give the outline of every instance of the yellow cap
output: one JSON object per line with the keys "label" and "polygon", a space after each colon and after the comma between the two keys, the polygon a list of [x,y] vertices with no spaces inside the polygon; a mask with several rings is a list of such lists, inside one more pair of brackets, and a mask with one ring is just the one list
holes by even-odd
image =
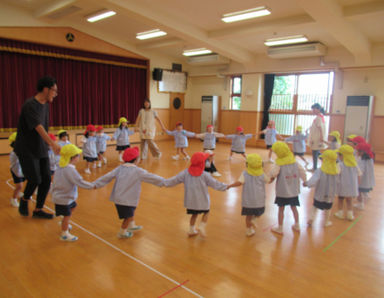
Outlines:
{"label": "yellow cap", "polygon": [[277,155],[276,164],[280,166],[292,164],[296,162],[295,158],[293,154],[286,143],[279,141],[278,141],[273,144],[271,150]]}
{"label": "yellow cap", "polygon": [[66,167],[69,163],[71,158],[77,155],[83,153],[81,152],[83,151],[73,144],[69,144],[65,145],[61,148],[60,155],[59,165],[61,168]]}
{"label": "yellow cap", "polygon": [[15,132],[11,134],[8,139],[10,144],[13,144],[11,143],[15,142],[17,134],[17,132]]}
{"label": "yellow cap", "polygon": [[65,133],[68,131],[64,130],[59,130],[57,134],[58,135],[63,134],[61,133]]}
{"label": "yellow cap", "polygon": [[121,117],[119,120],[118,126],[120,127],[120,125],[124,122],[128,122],[128,121],[125,117]]}
{"label": "yellow cap", "polygon": [[341,144],[340,133],[337,131],[333,131],[329,133],[329,137],[330,136],[336,137],[335,138],[337,142],[337,143]]}
{"label": "yellow cap", "polygon": [[319,156],[322,158],[322,162],[321,171],[329,175],[336,175],[339,173],[337,165],[337,152],[334,150],[326,150]]}
{"label": "yellow cap", "polygon": [[302,125],[301,127],[300,125],[296,127],[296,131],[302,132]]}
{"label": "yellow cap", "polygon": [[347,139],[351,140],[355,138],[356,137],[358,136],[356,134],[352,134],[348,136]]}
{"label": "yellow cap", "polygon": [[247,155],[246,159],[247,165],[247,173],[252,176],[259,176],[263,174],[262,159],[259,154],[253,153],[255,154],[251,154]]}
{"label": "yellow cap", "polygon": [[343,155],[343,161],[346,167],[356,167],[357,165],[357,163],[354,154],[354,150],[352,146],[345,144],[338,149],[338,152]]}

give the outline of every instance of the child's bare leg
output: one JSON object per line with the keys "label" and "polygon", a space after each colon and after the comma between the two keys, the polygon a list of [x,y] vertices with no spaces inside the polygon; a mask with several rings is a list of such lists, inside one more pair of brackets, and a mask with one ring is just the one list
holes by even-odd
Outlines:
{"label": "child's bare leg", "polygon": [[299,231],[300,231],[299,219],[299,215],[297,209],[297,207],[295,206],[291,206],[291,209],[294,217],[295,223],[292,227],[294,230]]}
{"label": "child's bare leg", "polygon": [[268,155],[268,159],[271,160],[272,158],[272,150],[270,147]]}
{"label": "child's bare leg", "polygon": [[13,198],[17,199],[18,198],[20,193],[22,190],[23,186],[23,182],[19,182],[21,183],[16,183],[15,186],[15,188],[13,192]]}
{"label": "child's bare leg", "polygon": [[312,206],[312,208],[310,216],[307,223],[308,223],[309,226],[311,226],[316,216],[317,210],[318,209],[314,206]]}
{"label": "child's bare leg", "polygon": [[[69,228],[69,223],[71,216],[71,215],[67,216],[64,216],[62,222],[61,221],[61,226],[62,232],[67,232]],[[73,211],[75,208],[72,209],[72,210]]]}
{"label": "child's bare leg", "polygon": [[352,199],[351,197],[347,197],[346,199],[347,211],[347,219],[349,220],[353,220],[354,218],[353,212]]}
{"label": "child's bare leg", "polygon": [[302,159],[307,166],[308,163],[307,161],[303,156],[299,155],[300,159]]}
{"label": "child's bare leg", "polygon": [[339,195],[338,200],[338,211],[334,214],[335,216],[336,217],[340,219],[344,219],[344,213],[343,209],[344,203],[344,197],[340,197]]}
{"label": "child's bare leg", "polygon": [[186,153],[185,148],[181,148],[181,151],[184,156],[184,158],[189,158],[189,155]]}
{"label": "child's bare leg", "polygon": [[130,231],[128,231],[128,227],[131,222],[134,221],[134,217],[132,216],[133,217],[124,218],[122,222],[120,232],[119,230],[118,237],[121,238],[128,238],[132,237],[133,233]]}
{"label": "child's bare leg", "polygon": [[246,154],[245,153],[241,153],[241,154],[246,160]]}
{"label": "child's bare leg", "polygon": [[230,151],[229,159],[231,159],[233,154],[233,153],[234,152]]}
{"label": "child's bare leg", "polygon": [[122,223],[121,228],[125,230],[126,229],[127,229],[129,225],[134,219],[134,217],[127,217],[129,218],[124,218],[123,222]]}
{"label": "child's bare leg", "polygon": [[324,226],[327,227],[332,225],[332,223],[330,219],[331,213],[331,209],[327,209],[329,210],[325,210],[325,221]]}
{"label": "child's bare leg", "polygon": [[253,216],[251,215],[246,215],[245,222],[246,220],[246,226],[247,228],[251,228],[253,227],[253,223],[252,222]]}
{"label": "child's bare leg", "polygon": [[283,234],[283,228],[284,212],[285,206],[279,206],[278,217],[278,227],[274,228],[272,228],[272,231],[277,233],[279,234]]}
{"label": "child's bare leg", "polygon": [[203,216],[199,226],[199,231],[201,235],[201,236],[205,237],[206,236],[206,232],[205,228],[208,220],[209,214],[209,212],[205,212],[207,213],[203,213]]}
{"label": "child's bare leg", "polygon": [[193,214],[190,219],[190,228],[188,234],[190,236],[194,236],[198,234],[197,230],[195,228],[196,221],[198,216],[198,214]]}

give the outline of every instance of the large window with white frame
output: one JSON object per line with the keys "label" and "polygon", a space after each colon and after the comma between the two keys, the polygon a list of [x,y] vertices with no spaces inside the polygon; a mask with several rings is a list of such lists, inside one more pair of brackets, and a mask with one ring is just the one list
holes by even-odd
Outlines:
{"label": "large window with white frame", "polygon": [[329,113],[331,108],[331,104],[334,76],[334,72],[324,72],[320,73],[286,74],[280,75],[276,75],[274,81],[274,86],[269,115],[270,120],[274,120],[276,124],[276,128],[279,133],[285,135],[290,135],[294,134],[295,127],[299,125],[303,126],[303,132],[310,127],[315,117],[312,113],[311,107],[314,103],[318,103],[325,109],[326,115],[325,114],[326,129],[328,132],[329,124]]}
{"label": "large window with white frame", "polygon": [[241,102],[242,84],[242,76],[233,76],[232,78],[231,76],[230,97],[230,109],[235,110],[240,110],[241,106]]}

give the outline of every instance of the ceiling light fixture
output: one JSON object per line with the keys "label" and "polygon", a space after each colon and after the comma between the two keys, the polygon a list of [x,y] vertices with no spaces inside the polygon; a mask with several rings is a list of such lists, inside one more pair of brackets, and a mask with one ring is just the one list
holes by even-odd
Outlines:
{"label": "ceiling light fixture", "polygon": [[264,6],[260,7],[254,8],[246,10],[225,14],[224,14],[221,19],[222,21],[227,23],[240,21],[264,16],[271,14],[271,12]]}
{"label": "ceiling light fixture", "polygon": [[136,38],[141,40],[153,38],[163,36],[167,34],[166,32],[162,31],[159,29],[156,29],[152,30],[139,33],[136,34]]}
{"label": "ceiling light fixture", "polygon": [[308,42],[308,38],[303,35],[295,35],[297,36],[292,36],[278,38],[268,39],[263,43],[267,46],[275,46],[282,45],[299,43]]}
{"label": "ceiling light fixture", "polygon": [[98,21],[112,16],[116,14],[116,12],[111,10],[103,10],[101,11],[100,11],[91,15],[87,16],[87,21],[92,23]]}
{"label": "ceiling light fixture", "polygon": [[185,50],[183,53],[184,56],[196,56],[200,55],[211,54],[212,52],[211,50],[204,48],[199,48],[197,49]]}

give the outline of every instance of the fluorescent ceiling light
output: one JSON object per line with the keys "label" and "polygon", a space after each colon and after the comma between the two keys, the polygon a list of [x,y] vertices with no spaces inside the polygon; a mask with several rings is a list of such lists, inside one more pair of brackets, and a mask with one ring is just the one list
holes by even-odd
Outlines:
{"label": "fluorescent ceiling light", "polygon": [[204,48],[199,48],[197,49],[185,50],[183,53],[184,56],[194,56],[207,54],[211,54],[212,52],[211,50]]}
{"label": "fluorescent ceiling light", "polygon": [[159,29],[156,29],[152,30],[139,33],[136,34],[136,38],[141,40],[153,38],[166,35],[167,33]]}
{"label": "fluorescent ceiling light", "polygon": [[284,37],[278,38],[268,39],[263,43],[267,46],[273,46],[290,44],[299,43],[308,42],[308,40],[305,36],[301,35],[297,35],[295,36]]}
{"label": "fluorescent ceiling light", "polygon": [[87,17],[87,21],[92,23],[98,21],[112,16],[116,14],[116,12],[115,11],[107,10],[103,10]]}
{"label": "fluorescent ceiling light", "polygon": [[228,23],[233,22],[254,18],[265,16],[271,14],[271,13],[267,8],[263,6],[264,7],[259,7],[241,11],[225,14],[223,16],[221,20],[224,22]]}

